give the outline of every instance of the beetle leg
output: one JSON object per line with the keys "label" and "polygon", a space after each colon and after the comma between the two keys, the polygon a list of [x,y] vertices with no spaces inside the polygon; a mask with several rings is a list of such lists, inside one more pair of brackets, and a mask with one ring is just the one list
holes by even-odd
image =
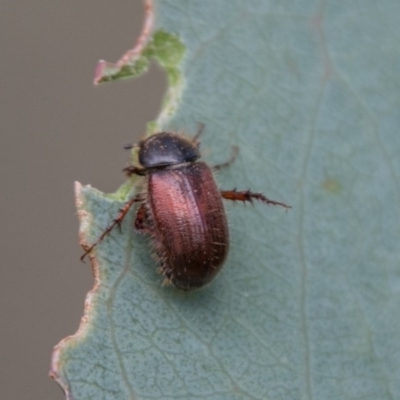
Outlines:
{"label": "beetle leg", "polygon": [[130,209],[135,202],[139,202],[144,200],[143,195],[139,194],[131,199],[127,202],[125,204],[119,211],[119,213],[113,221],[103,232],[95,242],[90,246],[86,248],[84,254],[80,257],[81,261],[84,261],[84,258],[112,231],[114,227],[120,226],[123,220]]}
{"label": "beetle leg", "polygon": [[145,222],[147,217],[147,213],[145,208],[145,204],[142,204],[139,208],[136,214],[136,216],[134,224],[136,230],[139,231],[144,231],[145,227]]}
{"label": "beetle leg", "polygon": [[146,173],[146,169],[131,165],[123,169],[123,173],[124,171],[128,177],[135,174],[135,175],[144,176]]}
{"label": "beetle leg", "polygon": [[221,196],[225,199],[236,201],[240,201],[253,203],[253,199],[260,201],[269,205],[278,205],[288,209],[292,207],[283,203],[268,199],[267,197],[260,193],[254,193],[249,190],[245,191],[237,191],[235,189],[228,191],[221,191]]}
{"label": "beetle leg", "polygon": [[198,139],[202,134],[204,130],[205,126],[205,124],[203,123],[198,123],[198,128],[197,132],[193,138],[192,137],[192,142],[198,145],[199,147]]}
{"label": "beetle leg", "polygon": [[140,233],[152,233],[152,226],[148,210],[146,206],[146,204],[142,204],[139,208],[136,214],[136,216],[134,224],[136,230]]}
{"label": "beetle leg", "polygon": [[213,166],[212,169],[217,171],[227,167],[233,163],[236,158],[238,154],[239,148],[236,146],[232,146],[232,154],[230,158],[225,162],[224,163]]}

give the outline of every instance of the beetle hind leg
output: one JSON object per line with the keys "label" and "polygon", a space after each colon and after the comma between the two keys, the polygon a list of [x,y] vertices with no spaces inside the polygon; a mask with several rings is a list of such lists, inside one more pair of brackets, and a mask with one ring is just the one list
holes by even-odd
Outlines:
{"label": "beetle hind leg", "polygon": [[221,196],[225,199],[235,201],[250,202],[251,204],[255,200],[262,202],[268,205],[275,205],[283,207],[286,209],[292,208],[284,203],[276,201],[269,199],[260,193],[254,193],[249,190],[245,191],[238,191],[234,190],[225,191],[221,191]]}

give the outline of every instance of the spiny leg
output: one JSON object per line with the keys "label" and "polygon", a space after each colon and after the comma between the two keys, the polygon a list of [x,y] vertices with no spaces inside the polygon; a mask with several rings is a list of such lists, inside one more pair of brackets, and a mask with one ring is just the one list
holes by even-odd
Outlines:
{"label": "spiny leg", "polygon": [[108,226],[94,243],[90,246],[85,249],[85,253],[81,256],[80,260],[83,261],[86,256],[112,231],[115,226],[120,226],[120,225],[128,212],[134,203],[137,202],[144,201],[144,198],[142,194],[139,194],[128,201],[124,205],[119,211],[119,213],[116,218],[114,218],[113,222]]}
{"label": "spiny leg", "polygon": [[292,207],[284,203],[271,200],[266,197],[260,193],[254,193],[249,190],[245,191],[236,191],[236,189],[228,191],[221,191],[221,196],[225,199],[236,201],[240,201],[253,203],[253,200],[257,200],[267,204],[268,205],[276,205],[281,206],[288,209]]}
{"label": "spiny leg", "polygon": [[152,234],[153,228],[153,224],[149,214],[148,207],[144,202],[138,209],[136,213],[136,217],[134,222],[134,226],[137,232],[140,233],[147,233]]}
{"label": "spiny leg", "polygon": [[233,163],[237,156],[239,151],[239,148],[236,146],[232,146],[232,154],[230,158],[225,162],[221,164],[216,165],[212,167],[213,170],[217,170],[217,171],[227,167]]}

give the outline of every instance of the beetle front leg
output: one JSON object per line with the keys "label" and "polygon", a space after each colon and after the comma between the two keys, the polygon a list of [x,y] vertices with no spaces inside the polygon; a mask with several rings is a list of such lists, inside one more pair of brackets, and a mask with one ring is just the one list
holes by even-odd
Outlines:
{"label": "beetle front leg", "polygon": [[143,168],[138,167],[133,165],[132,165],[123,169],[123,172],[129,177],[132,175],[137,175],[142,176],[146,175],[146,170]]}
{"label": "beetle front leg", "polygon": [[253,203],[253,200],[257,200],[267,204],[268,205],[276,205],[281,206],[288,209],[292,207],[284,203],[271,200],[266,197],[260,193],[254,193],[249,190],[245,191],[236,191],[236,189],[228,191],[221,191],[221,196],[225,199],[236,201],[248,202]]}
{"label": "beetle front leg", "polygon": [[113,221],[103,232],[95,242],[90,246],[86,248],[84,253],[79,260],[83,261],[86,256],[115,228],[113,227],[119,226],[119,227],[128,212],[134,203],[144,201],[144,197],[143,194],[139,194],[128,201],[124,205],[119,211],[119,213]]}

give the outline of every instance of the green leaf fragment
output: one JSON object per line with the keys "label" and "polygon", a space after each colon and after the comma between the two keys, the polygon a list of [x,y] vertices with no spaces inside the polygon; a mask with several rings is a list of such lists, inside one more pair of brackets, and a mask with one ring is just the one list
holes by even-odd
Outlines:
{"label": "green leaf fragment", "polygon": [[161,30],[155,32],[144,49],[138,57],[133,57],[127,60],[123,65],[113,64],[107,64],[102,72],[102,76],[97,83],[103,83],[123,79],[137,77],[147,71],[151,59],[155,59],[165,69],[170,85],[176,85],[179,83],[181,76],[179,69],[179,65],[183,58],[186,49],[177,36]]}

